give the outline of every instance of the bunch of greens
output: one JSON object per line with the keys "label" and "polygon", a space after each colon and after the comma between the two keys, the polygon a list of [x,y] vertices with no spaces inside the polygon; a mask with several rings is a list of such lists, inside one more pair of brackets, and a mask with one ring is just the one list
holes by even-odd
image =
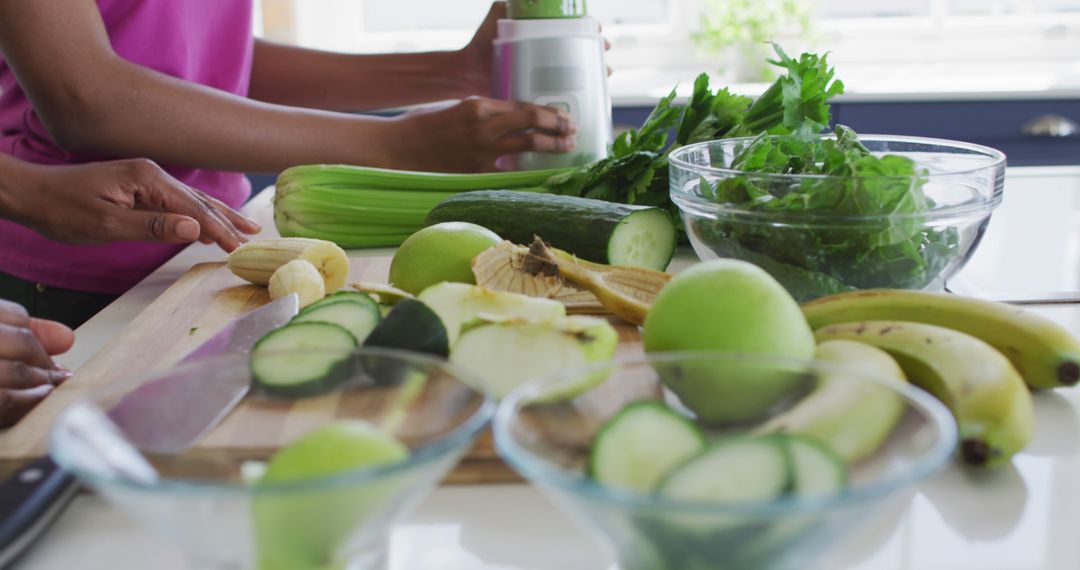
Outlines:
{"label": "bunch of greens", "polygon": [[797,59],[789,57],[779,46],[774,44],[778,59],[768,62],[787,70],[756,100],[731,93],[727,88],[710,91],[708,74],[697,76],[691,98],[686,106],[674,106],[675,90],[661,100],[640,128],[624,132],[615,140],[609,157],[577,169],[553,176],[543,186],[546,191],[616,202],[668,207],[677,220],[679,213],[669,199],[668,154],[680,146],[709,140],[756,135],[762,133],[806,136],[823,130],[831,120],[828,99],[843,92],[843,82],[834,79],[834,71],[828,64],[825,56],[804,53]]}
{"label": "bunch of greens", "polygon": [[[841,125],[836,128],[834,138],[801,135],[759,136],[735,154],[728,168],[751,173],[700,184],[699,190],[707,199],[740,211],[769,213],[769,221],[737,216],[695,222],[690,230],[719,255],[752,261],[772,273],[799,301],[846,290],[878,287],[922,288],[932,283],[961,252],[956,228],[937,229],[926,226],[923,214],[934,207],[934,202],[924,194],[925,175],[911,159],[896,155],[874,156],[859,140],[854,131]],[[805,178],[794,181],[776,174],[818,175],[822,178]]]}

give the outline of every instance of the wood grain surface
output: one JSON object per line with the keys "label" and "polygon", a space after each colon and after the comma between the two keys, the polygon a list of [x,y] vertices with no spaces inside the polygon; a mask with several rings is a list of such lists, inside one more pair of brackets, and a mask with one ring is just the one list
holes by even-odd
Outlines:
{"label": "wood grain surface", "polygon": [[[72,377],[17,425],[0,434],[0,470],[10,472],[27,461],[47,454],[47,434],[59,413],[78,399],[133,378],[170,367],[234,319],[270,301],[265,288],[248,284],[230,273],[224,263],[205,263],[194,266],[149,306]],[[233,464],[267,445],[268,438],[289,440],[347,408],[336,394],[290,402],[270,402],[249,397],[189,453],[170,462],[168,458],[160,458],[160,466],[173,473],[184,471],[183,462],[191,460]],[[502,462],[495,451],[489,429],[485,429],[473,448],[444,482],[454,484],[476,484],[518,481],[519,477]],[[350,281],[386,282],[390,259],[386,257],[351,258]],[[640,339],[637,328],[618,323],[621,342],[619,352],[624,355],[640,352]],[[269,407],[289,407],[288,414],[268,413]]]}

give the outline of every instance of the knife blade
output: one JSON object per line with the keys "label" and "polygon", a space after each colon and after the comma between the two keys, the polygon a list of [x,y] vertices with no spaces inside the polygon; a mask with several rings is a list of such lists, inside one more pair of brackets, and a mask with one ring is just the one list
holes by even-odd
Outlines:
{"label": "knife blade", "polygon": [[[146,445],[145,451],[174,453],[187,448],[220,422],[248,391],[249,378],[237,378],[235,382],[200,382],[199,376],[190,376],[185,381],[147,382],[126,395],[109,413],[110,418],[136,446]],[[0,485],[0,568],[7,568],[20,558],[60,514],[75,495],[78,487],[74,477],[63,471],[47,455],[24,466]],[[295,293],[252,311],[232,322],[185,357],[180,364],[223,354],[249,352],[262,335],[286,323],[299,311],[299,300]]]}
{"label": "knife blade", "polygon": [[[189,447],[216,426],[246,394],[250,385],[249,377],[215,377],[193,375],[183,377],[182,381],[169,376],[143,384],[128,394],[108,412],[108,416],[120,429],[130,442],[143,452],[173,454]],[[181,360],[180,365],[218,355],[250,352],[256,342],[268,332],[285,324],[299,311],[299,300],[297,294],[291,294],[252,311],[243,317],[236,319]]]}

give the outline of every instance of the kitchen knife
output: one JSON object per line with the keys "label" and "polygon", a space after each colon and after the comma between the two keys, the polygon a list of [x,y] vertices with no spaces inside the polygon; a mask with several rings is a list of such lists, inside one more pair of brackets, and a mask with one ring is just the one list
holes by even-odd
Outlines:
{"label": "kitchen knife", "polygon": [[[186,449],[219,423],[246,394],[250,385],[250,379],[246,375],[226,378],[197,376],[185,376],[181,382],[175,377],[167,377],[141,385],[123,398],[108,414],[128,440],[143,452],[173,454]],[[291,294],[253,311],[231,323],[184,358],[180,364],[218,355],[249,352],[259,338],[268,332],[285,324],[298,312],[299,302],[297,294]]]}
{"label": "kitchen knife", "polygon": [[[225,384],[219,380],[211,385],[195,375],[180,383],[176,380],[147,382],[127,395],[107,414],[134,445],[147,452],[176,453],[190,446],[220,422],[245,395],[250,385],[247,376]],[[78,487],[74,478],[46,456],[29,463],[0,485],[0,568],[8,568],[31,546],[59,515],[74,496]],[[224,354],[249,352],[259,338],[269,331],[285,324],[299,311],[299,299],[295,293],[256,309],[235,320],[185,357],[180,364]]]}

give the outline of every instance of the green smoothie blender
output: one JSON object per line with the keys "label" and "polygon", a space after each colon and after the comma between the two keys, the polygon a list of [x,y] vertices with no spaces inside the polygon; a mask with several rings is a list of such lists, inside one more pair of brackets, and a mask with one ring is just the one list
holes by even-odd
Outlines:
{"label": "green smoothie blender", "polygon": [[512,158],[517,169],[539,169],[581,165],[605,157],[612,133],[610,101],[607,90],[607,76],[603,42],[598,21],[586,15],[585,0],[510,0],[508,7],[509,18],[498,21],[498,36],[494,43],[494,92],[497,97],[553,107],[566,113],[578,129],[575,149],[567,153],[524,153]]}

